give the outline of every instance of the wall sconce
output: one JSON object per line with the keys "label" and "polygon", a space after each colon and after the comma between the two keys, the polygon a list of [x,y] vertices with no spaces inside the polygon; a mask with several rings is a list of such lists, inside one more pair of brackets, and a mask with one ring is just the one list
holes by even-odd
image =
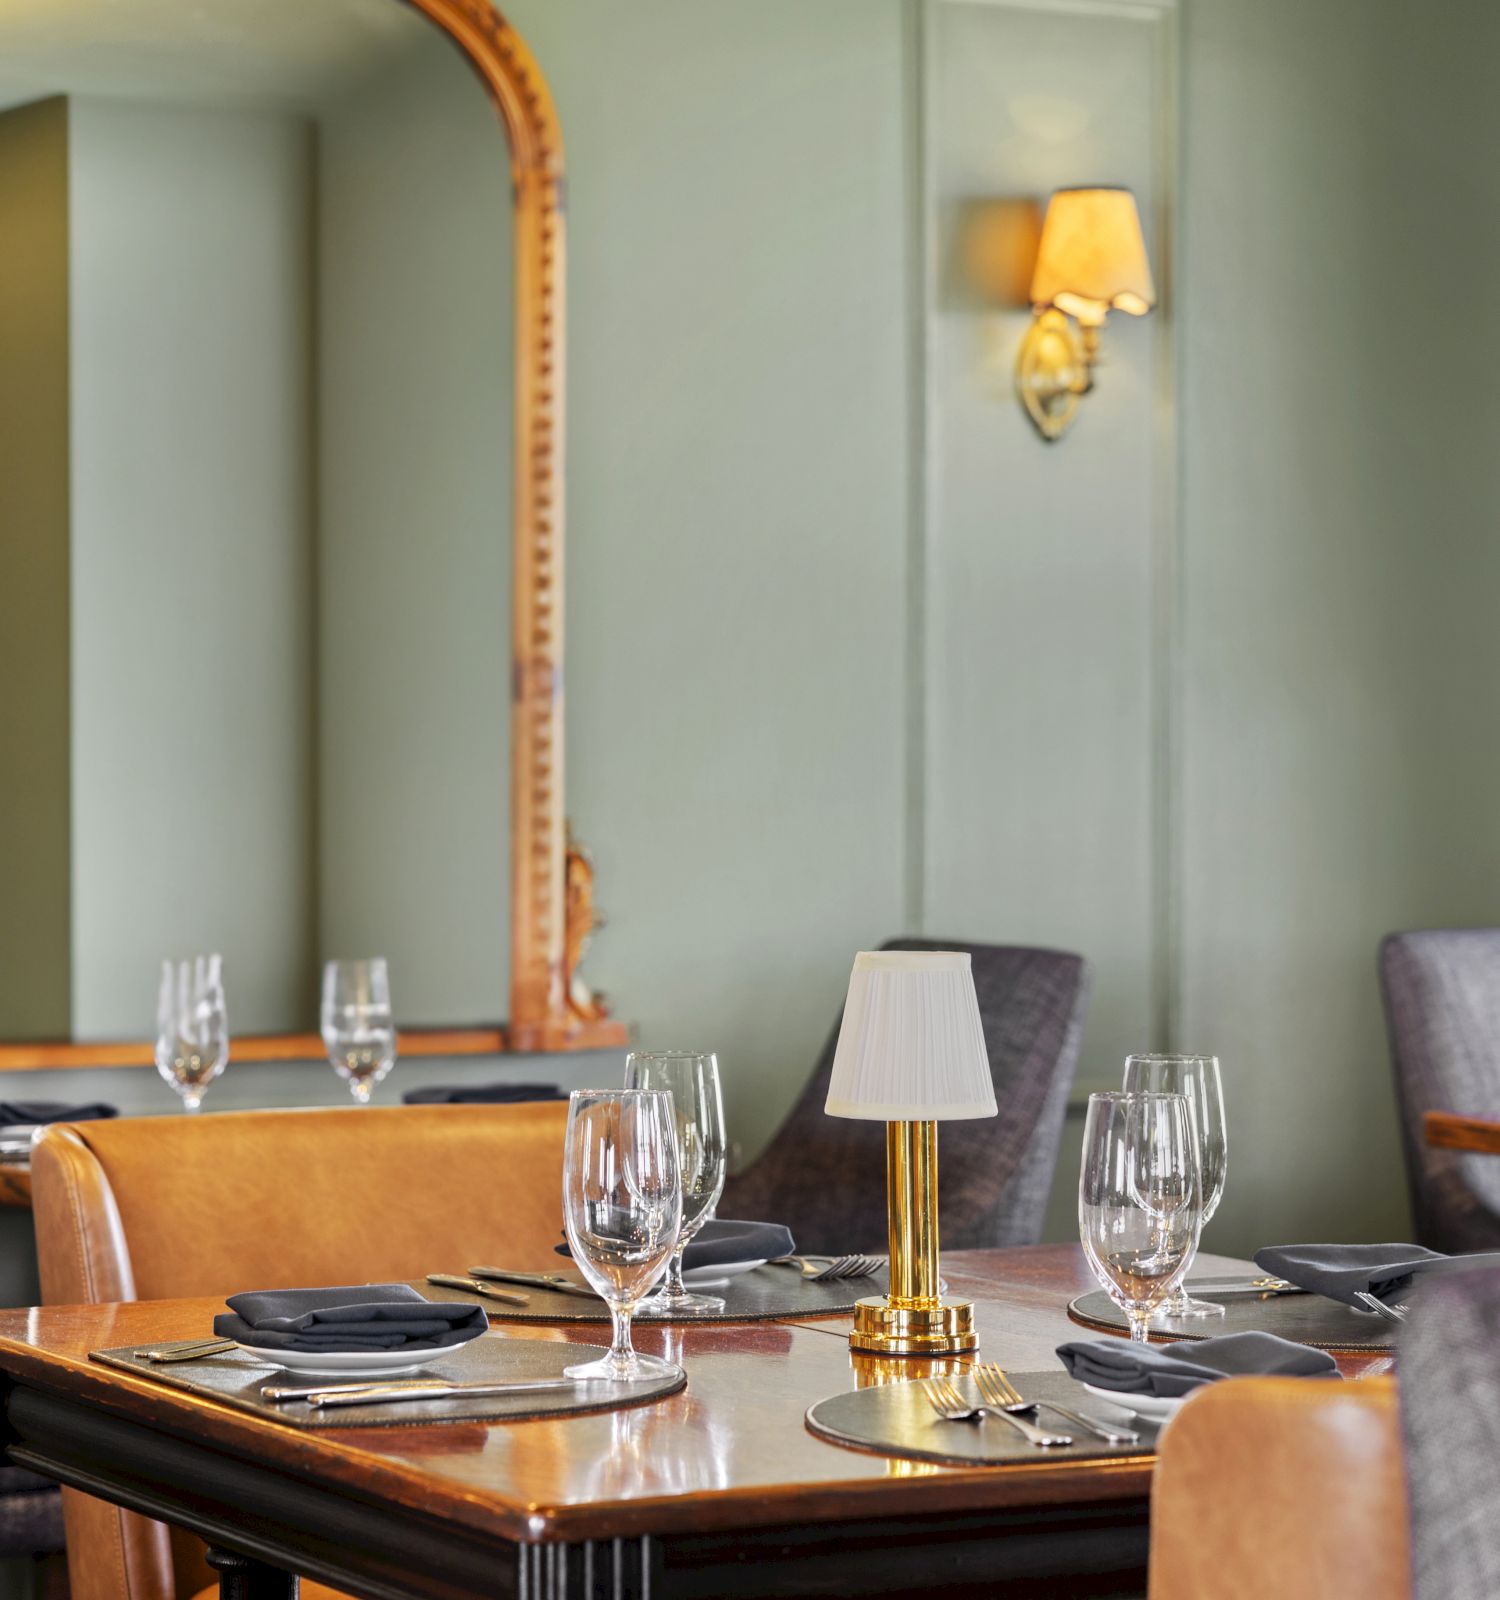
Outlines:
{"label": "wall sconce", "polygon": [[1074,420],[1081,397],[1090,391],[1099,354],[1099,332],[1110,309],[1143,316],[1155,305],[1155,291],[1134,197],[1128,189],[1117,187],[1059,189],[1052,195],[1044,221],[1030,293],[1035,319],[1021,346],[1017,366],[1017,387],[1023,406],[1044,440],[1051,442],[1060,438]]}

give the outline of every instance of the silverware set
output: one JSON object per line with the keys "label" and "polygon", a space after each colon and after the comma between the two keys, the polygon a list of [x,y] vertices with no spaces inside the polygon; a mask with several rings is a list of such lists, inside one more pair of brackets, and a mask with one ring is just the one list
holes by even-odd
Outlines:
{"label": "silverware set", "polygon": [[523,1307],[530,1304],[530,1297],[495,1287],[493,1282],[480,1281],[479,1277],[437,1273],[427,1274],[426,1280],[429,1284],[462,1290],[502,1303]]}
{"label": "silverware set", "polygon": [[463,1397],[484,1398],[509,1394],[578,1389],[579,1380],[565,1377],[480,1383],[415,1380],[317,1385],[301,1387],[267,1386],[261,1390],[261,1398],[275,1404],[304,1403],[314,1409],[384,1404]]}
{"label": "silverware set", "polygon": [[1026,1415],[1038,1417],[1043,1409],[1056,1413],[1074,1427],[1113,1444],[1138,1444],[1139,1433],[1098,1423],[1069,1408],[1047,1401],[1027,1401],[1015,1388],[1002,1368],[993,1363],[975,1363],[969,1372],[981,1400],[970,1401],[951,1377],[932,1377],[920,1381],[925,1399],[942,1420],[960,1422],[979,1422],[990,1416],[1004,1421],[1036,1448],[1066,1447],[1075,1442],[1072,1434],[1054,1433],[1025,1419]]}
{"label": "silverware set", "polygon": [[1406,1304],[1392,1304],[1381,1300],[1371,1292],[1357,1291],[1354,1297],[1364,1309],[1375,1314],[1384,1320],[1400,1324],[1406,1322],[1410,1307]]}

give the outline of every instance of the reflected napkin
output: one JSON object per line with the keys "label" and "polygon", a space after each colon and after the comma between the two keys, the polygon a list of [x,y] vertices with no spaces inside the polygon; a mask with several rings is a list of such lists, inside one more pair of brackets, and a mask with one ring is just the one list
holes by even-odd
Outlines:
{"label": "reflected napkin", "polygon": [[1266,1272],[1285,1278],[1300,1288],[1358,1308],[1355,1293],[1367,1292],[1388,1303],[1397,1300],[1409,1289],[1415,1277],[1428,1272],[1462,1270],[1479,1265],[1500,1265],[1500,1252],[1485,1252],[1451,1257],[1413,1244],[1384,1243],[1363,1245],[1318,1244],[1266,1247],[1255,1253],[1254,1262]]}
{"label": "reflected napkin", "polygon": [[1229,1376],[1254,1375],[1291,1376],[1338,1376],[1337,1364],[1329,1353],[1256,1330],[1222,1336],[1194,1343],[1180,1342],[1164,1346],[1141,1345],[1116,1338],[1068,1342],[1056,1349],[1071,1378],[1103,1389],[1167,1398],[1185,1395],[1204,1384]]}
{"label": "reflected napkin", "polygon": [[[793,1253],[795,1245],[791,1232],[785,1226],[756,1221],[738,1221],[726,1219],[709,1219],[684,1251],[684,1271],[751,1261],[767,1260]],[[572,1254],[565,1240],[556,1250],[563,1255]]]}
{"label": "reflected napkin", "polygon": [[324,1352],[439,1348],[464,1344],[486,1331],[489,1322],[482,1308],[474,1305],[429,1301],[407,1284],[386,1284],[239,1293],[226,1300],[231,1311],[215,1316],[214,1334],[252,1346]]}
{"label": "reflected napkin", "polygon": [[514,1084],[501,1083],[488,1085],[423,1087],[408,1091],[401,1097],[404,1105],[460,1104],[502,1104],[539,1101],[554,1101],[567,1098],[555,1084]]}
{"label": "reflected napkin", "polygon": [[0,1127],[44,1125],[59,1122],[75,1122],[110,1119],[118,1115],[117,1108],[109,1104],[97,1102],[73,1106],[57,1102],[0,1101]]}

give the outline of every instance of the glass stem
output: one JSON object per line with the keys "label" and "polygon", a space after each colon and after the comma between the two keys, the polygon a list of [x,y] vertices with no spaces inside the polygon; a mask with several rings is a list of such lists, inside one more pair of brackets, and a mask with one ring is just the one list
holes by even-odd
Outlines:
{"label": "glass stem", "polygon": [[683,1259],[687,1241],[682,1241],[676,1246],[670,1260],[663,1293],[669,1298],[680,1298],[686,1296],[687,1291],[683,1282]]}
{"label": "glass stem", "polygon": [[631,1338],[631,1323],[632,1307],[610,1303],[612,1326],[612,1339],[609,1355],[615,1364],[632,1362],[634,1354]]}
{"label": "glass stem", "polygon": [[1143,1314],[1133,1310],[1129,1312],[1130,1335],[1131,1342],[1149,1343],[1149,1312]]}
{"label": "glass stem", "polygon": [[201,1107],[201,1096],[196,1094],[192,1094],[184,1097],[185,1110],[189,1113],[195,1113],[199,1111]]}

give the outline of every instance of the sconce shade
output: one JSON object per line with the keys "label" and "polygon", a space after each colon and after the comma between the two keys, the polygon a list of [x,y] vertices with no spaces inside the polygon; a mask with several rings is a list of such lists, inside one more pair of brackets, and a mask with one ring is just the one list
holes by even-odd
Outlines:
{"label": "sconce shade", "polygon": [[887,1122],[957,1120],[995,1116],[997,1109],[969,954],[965,952],[862,951],[855,957],[825,1107],[827,1115]]}
{"label": "sconce shade", "polygon": [[1052,195],[1045,217],[1030,297],[1034,308],[1055,307],[1087,326],[1099,326],[1111,309],[1142,316],[1155,305],[1155,289],[1133,194],[1122,187],[1060,189]]}

